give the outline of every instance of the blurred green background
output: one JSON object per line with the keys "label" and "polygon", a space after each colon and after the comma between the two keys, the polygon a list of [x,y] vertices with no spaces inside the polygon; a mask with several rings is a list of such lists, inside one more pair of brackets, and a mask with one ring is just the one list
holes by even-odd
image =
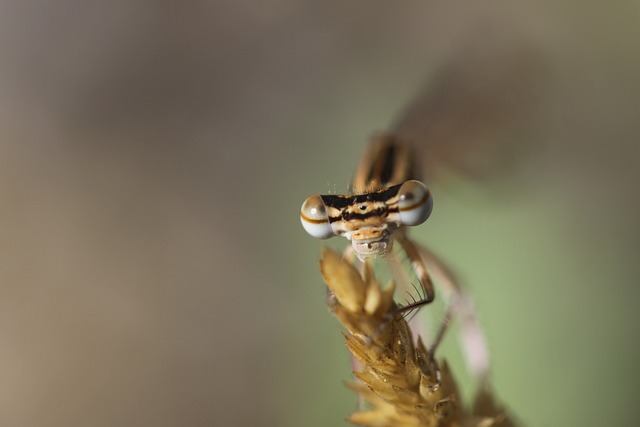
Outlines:
{"label": "blurred green background", "polygon": [[[141,0],[109,1],[0,2],[0,424],[7,426],[338,426],[355,406],[355,398],[342,385],[350,369],[337,322],[327,314],[317,262],[321,244],[304,233],[298,222],[298,207],[309,194],[345,190],[360,153],[372,132],[390,128],[413,99],[420,105],[402,128],[421,153],[435,198],[434,216],[412,235],[448,260],[473,295],[490,343],[495,393],[522,422],[531,426],[633,426],[640,415],[640,380],[638,332],[639,179],[640,9],[637,2],[525,1],[384,2],[380,1],[157,2]],[[465,384],[454,333],[446,337],[445,354]]]}

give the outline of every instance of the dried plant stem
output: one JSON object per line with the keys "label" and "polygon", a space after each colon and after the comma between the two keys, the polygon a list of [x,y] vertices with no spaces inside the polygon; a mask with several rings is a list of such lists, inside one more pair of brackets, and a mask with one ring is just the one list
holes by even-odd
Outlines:
{"label": "dried plant stem", "polygon": [[445,362],[439,369],[435,360],[419,338],[415,345],[409,326],[402,315],[398,313],[393,297],[394,285],[383,288],[377,283],[369,267],[365,267],[362,275],[338,254],[326,248],[321,257],[321,269],[324,280],[335,297],[331,305],[332,311],[348,331],[345,335],[347,348],[362,365],[362,369],[353,373],[359,381],[346,384],[370,404],[370,408],[353,414],[347,419],[352,423],[365,426],[512,426],[503,414],[494,405],[490,395],[482,393],[472,411],[466,411],[459,402],[455,383]]}

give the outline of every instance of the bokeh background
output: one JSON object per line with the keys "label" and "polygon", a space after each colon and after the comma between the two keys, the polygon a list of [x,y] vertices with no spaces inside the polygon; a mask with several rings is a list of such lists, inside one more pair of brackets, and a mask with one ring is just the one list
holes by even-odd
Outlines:
{"label": "bokeh background", "polygon": [[[421,2],[271,0],[266,2],[42,1],[5,1],[0,2],[0,426],[341,426],[356,401],[340,382],[349,378],[349,366],[336,321],[327,314],[317,262],[321,244],[303,233],[298,221],[298,207],[309,194],[344,190],[369,135],[396,125],[419,150],[436,202],[432,218],[412,234],[448,260],[474,297],[491,347],[494,392],[520,420],[531,426],[568,426],[634,425],[640,415],[640,346],[638,337],[639,173],[640,7],[634,1],[483,1]],[[446,338],[445,349],[465,385],[454,333]]]}

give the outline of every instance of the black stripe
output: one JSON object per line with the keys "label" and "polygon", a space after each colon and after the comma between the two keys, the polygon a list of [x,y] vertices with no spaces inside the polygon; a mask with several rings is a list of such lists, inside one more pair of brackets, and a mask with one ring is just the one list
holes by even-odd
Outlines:
{"label": "black stripe", "polygon": [[384,155],[384,164],[379,178],[379,182],[384,185],[390,182],[391,178],[393,177],[394,171],[395,162],[396,154],[396,145],[392,142],[387,145]]}
{"label": "black stripe", "polygon": [[381,208],[376,210],[365,213],[349,212],[344,212],[340,215],[336,217],[329,217],[329,223],[333,223],[342,220],[347,221],[355,219],[364,220],[371,217],[379,216],[384,217],[388,216],[388,212],[397,212],[397,208],[395,209]]}
{"label": "black stripe", "polygon": [[397,148],[393,138],[390,135],[384,142],[380,143],[380,148],[376,150],[375,157],[371,163],[366,180],[367,186],[370,186],[373,182],[376,185],[386,185],[390,180],[393,175]]}
{"label": "black stripe", "polygon": [[326,206],[335,208],[341,210],[351,205],[364,202],[384,202],[396,196],[402,184],[398,184],[381,191],[362,194],[360,195],[349,196],[337,195],[322,195],[320,196]]}
{"label": "black stripe", "polygon": [[326,206],[331,207],[342,210],[353,203],[354,196],[325,195],[320,195],[321,198]]}
{"label": "black stripe", "polygon": [[388,209],[385,207],[376,210],[364,213],[350,212],[343,212],[342,217],[343,220],[348,221],[354,219],[358,219],[363,220],[371,217],[380,216],[386,216],[388,213]]}

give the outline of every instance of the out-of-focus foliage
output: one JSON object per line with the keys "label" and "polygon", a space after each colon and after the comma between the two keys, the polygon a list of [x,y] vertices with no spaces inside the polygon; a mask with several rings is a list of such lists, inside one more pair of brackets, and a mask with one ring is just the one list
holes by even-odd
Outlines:
{"label": "out-of-focus foliage", "polygon": [[[640,416],[635,397],[640,386],[636,265],[640,250],[638,181],[639,13],[636,2],[601,3],[588,1],[464,2],[274,1],[261,2],[37,1],[0,1],[0,391],[0,425],[19,427],[224,425],[313,426],[337,425],[354,407],[353,392],[336,388],[336,379],[349,377],[349,364],[334,323],[327,320],[323,284],[317,273],[318,242],[305,235],[298,222],[299,205],[309,194],[343,190],[370,134],[396,126],[414,99],[429,105],[427,119],[428,138],[415,138],[431,168],[434,215],[411,236],[446,259],[470,290],[488,336],[496,395],[527,425],[632,425]],[[465,383],[453,330],[442,347],[461,385]],[[513,76],[532,77],[530,88],[514,86]]]}

